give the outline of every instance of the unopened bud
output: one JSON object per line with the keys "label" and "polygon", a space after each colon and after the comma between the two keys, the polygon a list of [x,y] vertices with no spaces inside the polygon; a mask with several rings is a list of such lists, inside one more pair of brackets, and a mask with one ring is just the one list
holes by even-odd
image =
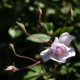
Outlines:
{"label": "unopened bud", "polygon": [[10,47],[13,51],[15,54],[15,49],[13,44],[11,42],[9,45]]}
{"label": "unopened bud", "polygon": [[37,8],[36,11],[36,16],[40,18],[41,18],[42,12],[43,11],[39,8]]}
{"label": "unopened bud", "polygon": [[71,17],[73,17],[74,13],[73,15],[73,11],[71,7]]}
{"label": "unopened bud", "polygon": [[23,24],[16,21],[16,22],[21,29],[26,33],[26,30],[24,25]]}
{"label": "unopened bud", "polygon": [[9,66],[4,70],[9,71],[10,71],[14,72],[18,70],[15,66],[11,65]]}
{"label": "unopened bud", "polygon": [[70,16],[71,17],[73,17],[73,11],[71,7],[68,13]]}
{"label": "unopened bud", "polygon": [[42,10],[39,8],[38,8],[40,16],[42,15]]}
{"label": "unopened bud", "polygon": [[11,43],[9,44],[10,48],[14,49],[14,45]]}

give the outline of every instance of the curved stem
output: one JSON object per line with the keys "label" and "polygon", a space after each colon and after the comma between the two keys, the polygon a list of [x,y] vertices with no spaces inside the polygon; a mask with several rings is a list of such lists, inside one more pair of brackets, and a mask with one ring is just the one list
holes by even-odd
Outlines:
{"label": "curved stem", "polygon": [[15,49],[13,50],[15,55],[18,57],[22,58],[26,58],[31,60],[35,62],[39,62],[38,61],[29,57],[22,56],[17,54],[15,51]]}
{"label": "curved stem", "polygon": [[38,61],[34,64],[23,68],[18,69],[17,71],[27,68],[29,68],[38,64],[40,64],[40,61]]}
{"label": "curved stem", "polygon": [[37,37],[30,34],[26,32],[25,34],[29,36],[33,37],[42,41],[49,45],[51,45],[51,44]]}

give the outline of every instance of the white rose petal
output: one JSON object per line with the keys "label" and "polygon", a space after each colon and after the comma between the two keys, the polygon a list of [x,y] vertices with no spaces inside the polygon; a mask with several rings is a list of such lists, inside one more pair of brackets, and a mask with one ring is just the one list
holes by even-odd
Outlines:
{"label": "white rose petal", "polygon": [[59,38],[59,43],[62,43],[66,45],[66,46],[70,46],[69,45],[71,42],[73,38],[73,36],[72,36],[67,32],[66,32],[62,34],[61,35]]}
{"label": "white rose petal", "polygon": [[47,49],[43,51],[40,53],[40,55],[45,63],[47,61],[50,59],[49,56],[50,52],[51,54],[50,49]]}
{"label": "white rose petal", "polygon": [[67,46],[71,43],[71,42],[73,38],[73,36],[72,36],[67,32],[66,32],[62,34],[61,35],[58,40],[57,36],[51,46],[51,48],[45,50],[40,53],[40,55],[44,62],[49,61],[47,60],[51,59],[58,62],[64,63],[67,61],[65,60],[76,55],[74,48],[70,47]]}
{"label": "white rose petal", "polygon": [[69,55],[63,57],[63,59],[65,59],[75,56],[76,54],[73,47],[72,49],[71,47],[70,52],[69,50],[67,54]]}

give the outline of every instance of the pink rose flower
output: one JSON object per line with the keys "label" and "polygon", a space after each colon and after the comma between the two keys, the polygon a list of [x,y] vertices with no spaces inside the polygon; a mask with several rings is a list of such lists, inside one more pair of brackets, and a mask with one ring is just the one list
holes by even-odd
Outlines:
{"label": "pink rose flower", "polygon": [[55,37],[55,39],[50,48],[45,50],[40,53],[40,55],[44,62],[49,61],[47,60],[51,59],[58,62],[64,63],[67,61],[65,60],[71,57],[75,56],[76,52],[75,54],[74,48],[70,47],[68,47],[70,44],[73,38],[73,36],[72,36],[67,32],[66,32],[62,34],[61,35],[58,40],[58,37]]}

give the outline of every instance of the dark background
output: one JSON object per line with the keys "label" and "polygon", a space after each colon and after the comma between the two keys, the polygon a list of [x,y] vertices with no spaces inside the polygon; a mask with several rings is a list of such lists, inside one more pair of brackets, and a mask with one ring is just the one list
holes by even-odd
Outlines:
{"label": "dark background", "polygon": [[[78,0],[0,0],[0,80],[39,80],[69,80],[80,80],[80,41],[80,1]],[[45,49],[44,47],[48,47],[49,46],[45,43],[34,41],[27,39],[29,37],[25,35],[24,32],[19,29],[17,23],[16,25],[16,21],[23,23],[26,27],[27,32],[31,34],[35,34],[42,33],[50,36],[52,41],[53,41],[55,36],[59,36],[61,27],[65,24],[67,20],[68,20],[67,24],[65,25],[63,31],[61,32],[68,32],[74,36],[74,39],[72,43],[71,42],[71,46],[75,48],[76,54],[76,56],[67,61],[65,64],[62,64],[51,73],[49,79],[46,79],[38,74],[37,76],[36,74],[37,70],[40,70],[35,65],[33,69],[25,69],[14,73],[5,71],[4,69],[8,66],[11,65],[13,65],[13,61],[17,68],[20,68],[28,66],[34,63],[33,61],[26,59],[22,59],[14,55],[12,51],[9,46],[10,43],[13,43],[15,47],[16,52],[21,55],[26,56],[28,56],[37,60],[41,60],[40,59],[39,55],[41,51]],[[48,62],[43,64],[46,68],[46,70],[48,70],[54,66],[55,62],[53,61],[48,61]],[[42,27],[40,26],[39,15],[40,17],[38,8],[40,8],[42,11],[41,19],[42,25]],[[74,16],[70,18],[71,13],[69,11],[72,5]],[[31,72],[30,74],[29,76],[29,72]],[[34,69],[35,67],[36,69],[36,70]],[[24,77],[27,76],[27,78]],[[45,38],[44,40],[46,40]]]}

